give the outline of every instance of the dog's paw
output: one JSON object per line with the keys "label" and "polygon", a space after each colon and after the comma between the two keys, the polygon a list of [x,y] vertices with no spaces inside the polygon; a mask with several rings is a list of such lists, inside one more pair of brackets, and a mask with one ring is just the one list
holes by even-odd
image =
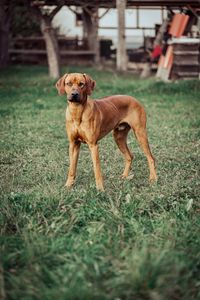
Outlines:
{"label": "dog's paw", "polygon": [[74,180],[67,180],[66,185],[65,183],[65,188],[69,189],[73,187],[74,183]]}
{"label": "dog's paw", "polygon": [[99,192],[104,192],[105,191],[103,185],[97,185],[96,187]]}
{"label": "dog's paw", "polygon": [[120,178],[123,180],[132,180],[134,178],[134,174],[126,175],[122,174],[122,176]]}
{"label": "dog's paw", "polygon": [[153,184],[157,183],[157,176],[151,176],[149,177],[149,181],[152,185]]}

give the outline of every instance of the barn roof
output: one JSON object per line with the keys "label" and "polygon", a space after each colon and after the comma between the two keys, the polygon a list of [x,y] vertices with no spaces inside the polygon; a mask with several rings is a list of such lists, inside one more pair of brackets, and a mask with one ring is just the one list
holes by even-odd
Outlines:
{"label": "barn roof", "polygon": [[[200,0],[149,0],[127,0],[127,7],[138,7],[136,6],[145,7],[159,7],[159,6],[175,8],[176,7],[185,7],[189,6],[195,8],[200,8]],[[97,6],[103,8],[115,8],[116,6],[116,0],[68,0],[64,0],[65,4],[65,5],[72,6],[83,6],[92,7]],[[51,5],[55,5],[55,0],[46,0],[44,4]]]}

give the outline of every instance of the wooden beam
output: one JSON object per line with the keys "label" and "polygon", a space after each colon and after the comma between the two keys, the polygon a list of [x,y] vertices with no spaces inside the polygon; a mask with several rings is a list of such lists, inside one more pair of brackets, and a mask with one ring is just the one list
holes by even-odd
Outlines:
{"label": "wooden beam", "polygon": [[[17,49],[11,48],[10,50],[9,48],[9,53],[15,54],[32,55],[46,55],[47,53],[48,52],[44,49]],[[95,52],[94,51],[86,50],[61,50],[60,53],[61,55],[72,56],[79,56],[77,55],[84,56],[94,56],[95,54]]]}
{"label": "wooden beam", "polygon": [[117,70],[120,71],[126,71],[127,69],[127,59],[126,48],[125,29],[125,14],[126,4],[126,0],[116,0],[116,3],[118,15],[118,38],[117,57]]}
{"label": "wooden beam", "polygon": [[[130,27],[125,27],[125,30],[134,30],[138,29],[143,30],[155,30],[155,27],[142,27],[132,26],[128,26]],[[100,26],[97,28],[101,29],[110,30],[117,30],[118,28],[118,26]]]}
{"label": "wooden beam", "polygon": [[[127,0],[127,7],[131,8],[138,6],[142,6],[144,7],[151,6],[153,7],[158,6],[178,8],[179,7],[185,7],[188,5],[195,8],[199,8],[199,0]],[[76,6],[87,7],[91,8],[91,7],[108,8],[115,8],[116,6],[116,0],[68,0],[64,0],[66,6]],[[55,0],[45,0],[43,5],[55,5]],[[23,5],[24,1],[25,0],[18,0],[19,4]]]}

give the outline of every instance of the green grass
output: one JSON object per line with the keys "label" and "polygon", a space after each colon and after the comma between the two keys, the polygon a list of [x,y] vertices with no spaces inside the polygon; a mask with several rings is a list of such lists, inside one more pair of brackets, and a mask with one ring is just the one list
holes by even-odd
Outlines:
{"label": "green grass", "polygon": [[26,67],[14,66],[0,73],[1,153],[1,203],[0,228],[1,234],[0,299],[84,299],[185,300],[200,299],[200,239],[199,168],[200,86],[199,81],[187,81],[165,84],[154,79],[140,80],[131,75],[119,75],[87,68],[66,68],[63,72],[79,71],[89,73],[97,82],[94,98],[118,93],[133,95],[145,105],[148,117],[148,130],[151,147],[156,160],[159,180],[156,185],[149,185],[147,162],[132,134],[129,135],[129,145],[135,156],[130,180],[124,181],[119,179],[123,169],[123,159],[110,134],[100,142],[100,153],[106,192],[100,193],[96,191],[90,155],[86,145],[82,145],[78,168],[77,182],[71,191],[65,190],[66,171],[69,165],[68,146],[65,131],[65,116],[66,98],[58,96],[53,81],[48,78],[46,67]]}

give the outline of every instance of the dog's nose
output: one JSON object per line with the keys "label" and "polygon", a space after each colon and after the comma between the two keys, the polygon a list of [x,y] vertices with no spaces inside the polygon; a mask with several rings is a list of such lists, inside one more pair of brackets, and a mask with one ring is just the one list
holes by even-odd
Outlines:
{"label": "dog's nose", "polygon": [[78,93],[76,92],[72,92],[72,96],[75,97],[79,96],[78,95]]}
{"label": "dog's nose", "polygon": [[77,92],[72,92],[71,94],[72,98],[78,98],[79,97],[79,93]]}

